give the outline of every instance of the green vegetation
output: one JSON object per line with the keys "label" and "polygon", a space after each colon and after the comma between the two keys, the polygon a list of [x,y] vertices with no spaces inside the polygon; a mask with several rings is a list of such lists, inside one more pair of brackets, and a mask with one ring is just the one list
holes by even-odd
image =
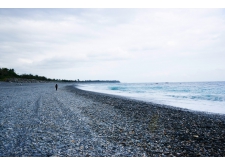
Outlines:
{"label": "green vegetation", "polygon": [[35,76],[31,74],[24,74],[20,75],[20,78],[31,79],[46,81],[48,81],[48,79],[46,77],[42,76],[35,75]]}
{"label": "green vegetation", "polygon": [[19,75],[16,74],[14,70],[14,69],[0,68],[0,80],[4,80],[3,81],[7,79],[8,78],[19,78]]}
{"label": "green vegetation", "polygon": [[78,79],[77,80],[73,80],[57,79],[53,79],[47,78],[43,76],[34,75],[30,74],[25,74],[19,75],[15,73],[14,69],[2,68],[0,68],[0,81],[8,81],[10,79],[16,78],[25,79],[29,79],[43,81],[51,81],[68,82],[72,82],[87,83],[91,83],[89,82],[93,83],[106,82],[110,82],[114,83],[117,82],[117,83],[120,81],[114,80],[86,80],[82,81]]}
{"label": "green vegetation", "polygon": [[15,73],[14,69],[2,68],[0,68],[0,81],[8,81],[8,79],[17,78],[26,79],[30,79],[44,81],[60,81],[67,82],[71,82],[74,80],[67,80],[53,79],[47,78],[43,76],[34,75],[30,74],[25,74],[19,75]]}

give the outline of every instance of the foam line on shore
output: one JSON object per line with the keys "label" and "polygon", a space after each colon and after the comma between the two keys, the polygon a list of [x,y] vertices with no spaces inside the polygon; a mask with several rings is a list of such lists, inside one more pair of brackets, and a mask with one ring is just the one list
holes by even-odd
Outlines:
{"label": "foam line on shore", "polygon": [[142,103],[156,106],[161,108],[165,108],[173,110],[183,111],[187,111],[195,114],[203,115],[207,115],[214,116],[214,115],[219,116],[224,116],[225,118],[225,114],[217,113],[202,111],[193,110],[185,108],[177,107],[169,105],[155,103],[153,102],[141,100],[134,98],[133,98],[126,96],[110,94],[87,90],[78,88],[77,85],[69,85],[67,88],[73,89],[74,88],[77,90],[84,91],[94,95],[97,95],[101,97],[101,95],[104,96],[108,97],[121,99],[126,100],[130,100],[138,103]]}
{"label": "foam line on shore", "polygon": [[80,90],[73,86],[68,86],[67,89],[76,94],[102,104],[106,104],[112,106],[117,113],[126,118],[126,122],[133,124],[131,124],[136,135],[136,139],[143,144],[145,150],[149,156],[156,156],[150,144],[154,143],[158,147],[157,151],[161,151],[162,155],[189,156],[224,156],[225,152],[225,130],[225,115],[207,113],[195,111],[190,111],[185,109],[151,103],[142,101],[134,100],[125,97]]}

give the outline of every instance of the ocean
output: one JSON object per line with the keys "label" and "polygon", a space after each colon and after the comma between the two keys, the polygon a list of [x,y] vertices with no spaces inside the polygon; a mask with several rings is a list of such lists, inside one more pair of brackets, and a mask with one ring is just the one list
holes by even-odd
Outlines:
{"label": "ocean", "polygon": [[116,95],[123,96],[134,99],[149,102],[177,107],[183,108],[195,111],[201,111],[205,112],[214,113],[225,114],[225,82],[177,82],[171,83],[166,82],[164,83],[101,83],[79,84],[77,87],[84,90]]}

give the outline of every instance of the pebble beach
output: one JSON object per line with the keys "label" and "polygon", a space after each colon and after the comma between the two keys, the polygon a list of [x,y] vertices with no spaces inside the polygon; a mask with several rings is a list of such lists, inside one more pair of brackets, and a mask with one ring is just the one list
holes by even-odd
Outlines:
{"label": "pebble beach", "polygon": [[0,82],[0,156],[3,157],[75,157],[175,157],[221,157],[225,156],[225,115],[191,111],[184,109],[141,101],[134,100],[124,97],[81,90],[75,87],[75,85],[66,83],[60,83],[57,92],[54,87],[55,83],[25,83],[21,84]]}

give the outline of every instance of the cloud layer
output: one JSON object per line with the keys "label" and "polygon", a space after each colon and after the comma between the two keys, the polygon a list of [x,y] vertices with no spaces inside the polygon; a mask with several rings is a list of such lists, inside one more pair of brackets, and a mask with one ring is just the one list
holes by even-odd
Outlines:
{"label": "cloud layer", "polygon": [[43,75],[50,78],[71,79],[118,79],[124,82],[181,81],[220,81],[225,79],[225,68],[224,64],[225,58],[225,47],[223,46],[225,42],[225,9],[0,9],[0,66],[5,67],[14,68],[19,74],[28,73]]}

